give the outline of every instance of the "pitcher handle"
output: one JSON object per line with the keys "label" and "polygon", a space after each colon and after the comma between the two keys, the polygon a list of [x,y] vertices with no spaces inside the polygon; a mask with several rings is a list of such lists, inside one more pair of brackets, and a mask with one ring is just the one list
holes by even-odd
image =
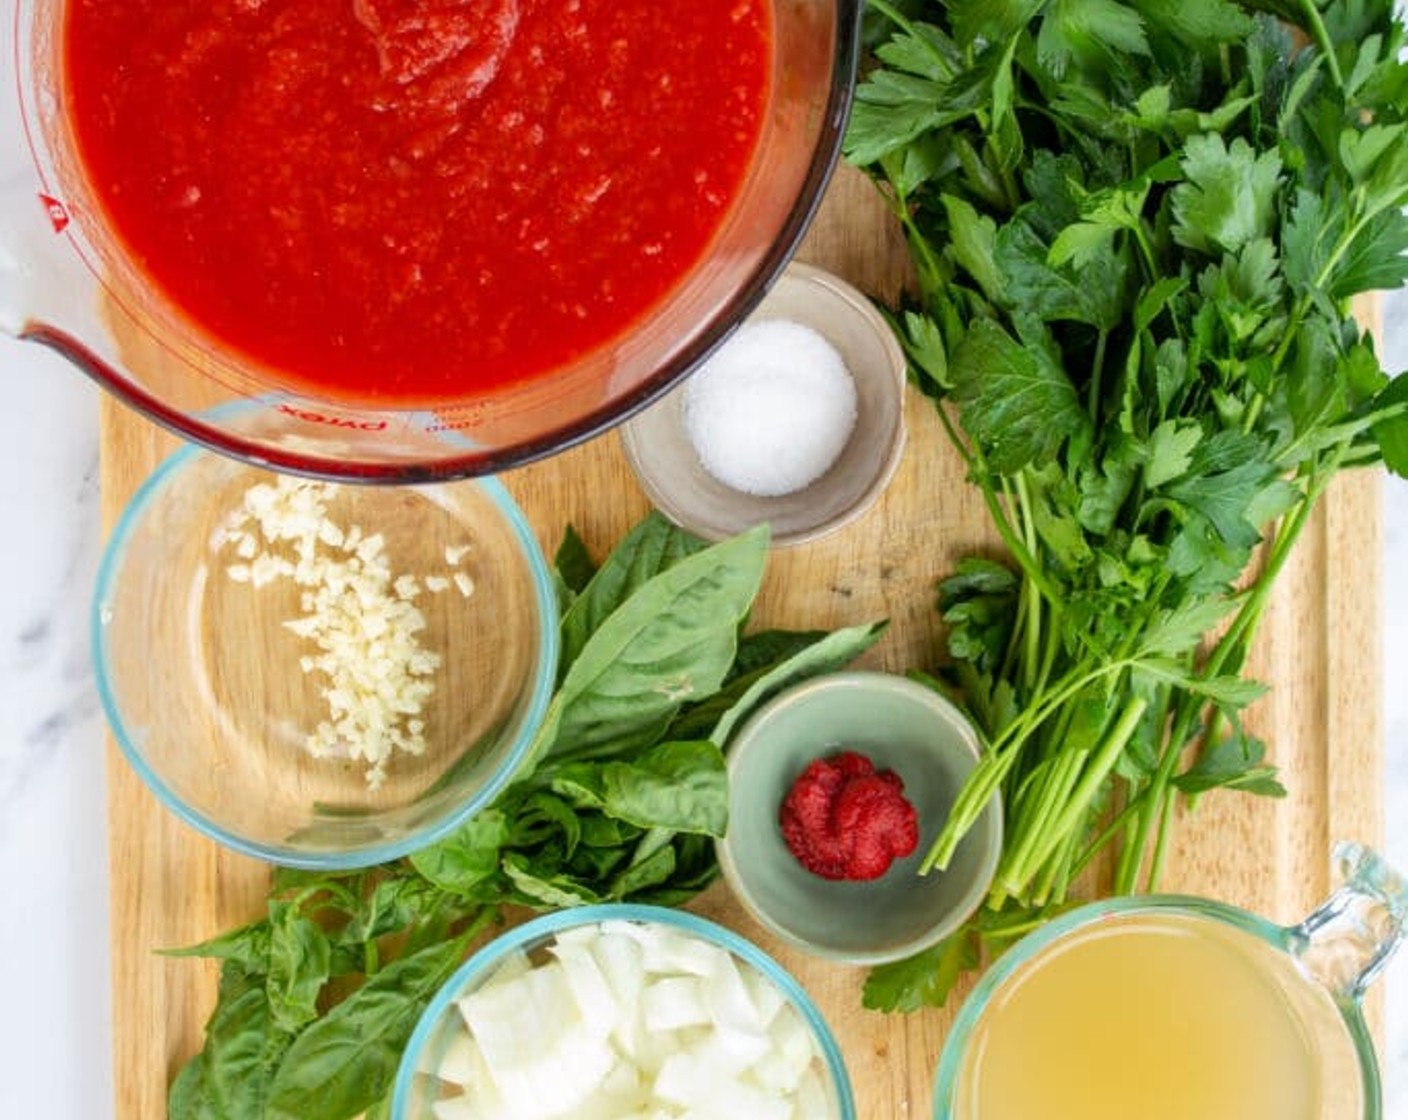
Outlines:
{"label": "pitcher handle", "polygon": [[1345,880],[1322,905],[1289,931],[1292,950],[1304,971],[1339,1000],[1358,1003],[1403,939],[1408,921],[1408,883],[1377,852],[1361,844],[1343,841],[1334,846],[1333,859],[1338,874]]}
{"label": "pitcher handle", "polygon": [[83,201],[70,195],[56,155],[49,147],[62,130],[57,125],[63,110],[59,91],[42,77],[56,64],[52,21],[44,14],[57,5],[15,0],[0,17],[0,59],[5,60],[7,81],[0,83],[0,332],[24,339],[36,324],[46,325],[76,336],[91,346],[103,337],[100,323],[95,322],[101,291],[100,258],[95,254],[80,221]]}

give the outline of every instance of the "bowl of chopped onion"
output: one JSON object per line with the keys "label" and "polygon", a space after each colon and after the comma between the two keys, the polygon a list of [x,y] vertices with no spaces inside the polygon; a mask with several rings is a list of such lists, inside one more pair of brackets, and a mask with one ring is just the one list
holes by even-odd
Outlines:
{"label": "bowl of chopped onion", "polygon": [[264,471],[222,456],[186,447],[163,463],[120,514],[102,559],[92,610],[92,651],[99,693],[114,738],[132,767],[168,809],[212,839],[249,856],[288,866],[319,869],[359,867],[393,859],[442,837],[493,800],[527,758],[550,699],[557,662],[557,602],[545,557],[522,511],[494,477],[414,487],[349,486]]}
{"label": "bowl of chopped onion", "polygon": [[652,906],[605,904],[559,911],[531,920],[482,947],[436,995],[421,1018],[401,1060],[392,1100],[392,1120],[545,1120],[549,1117],[624,1118],[726,1117],[753,1120],[854,1120],[855,1108],[845,1064],[831,1031],[805,990],[771,958],[735,932],[687,912]]}

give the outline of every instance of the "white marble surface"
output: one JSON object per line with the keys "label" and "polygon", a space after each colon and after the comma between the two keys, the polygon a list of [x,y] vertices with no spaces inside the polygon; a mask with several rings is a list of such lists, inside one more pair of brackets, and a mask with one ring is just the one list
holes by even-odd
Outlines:
{"label": "white marble surface", "polygon": [[[98,390],[46,352],[0,338],[0,509],[7,520],[0,552],[0,935],[0,1114],[6,1120],[100,1120],[112,1116],[110,998],[108,993],[107,870],[102,724],[91,680],[87,640],[87,605],[100,547],[96,423]],[[1408,657],[1408,555],[1408,483],[1392,479],[1385,488],[1387,523],[1385,600],[1388,854],[1397,865],[1408,868]],[[1408,1120],[1408,960],[1401,958],[1389,976],[1390,1027],[1386,1056],[1389,1120]],[[1387,363],[1391,369],[1408,369],[1408,293],[1389,301]]]}

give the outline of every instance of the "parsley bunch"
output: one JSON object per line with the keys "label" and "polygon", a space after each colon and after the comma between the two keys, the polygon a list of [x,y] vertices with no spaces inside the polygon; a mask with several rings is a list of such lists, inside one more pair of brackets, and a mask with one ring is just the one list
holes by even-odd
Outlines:
{"label": "parsley bunch", "polygon": [[966,928],[925,956],[876,971],[867,988],[868,1005],[894,1009],[942,1001],[957,975],[1065,905],[1074,879],[1112,845],[1117,894],[1157,885],[1176,798],[1223,786],[1274,797],[1285,793],[1240,716],[1263,689],[1241,672],[1271,589],[1317,499],[1341,469],[1382,462],[1408,472],[1408,377],[1389,378],[1349,307],[1355,295],[1408,280],[1408,72],[1405,30],[1388,0],[921,0],[869,0],[874,65],[858,88],[846,154],[874,178],[908,237],[918,295],[893,318],[919,387],[934,398],[1003,539],[1013,567],[974,557],[941,583],[940,608],[949,626],[950,671],[988,746],[924,865],[942,869],[990,796],[1000,790],[1008,823],[1004,851],[986,906]]}

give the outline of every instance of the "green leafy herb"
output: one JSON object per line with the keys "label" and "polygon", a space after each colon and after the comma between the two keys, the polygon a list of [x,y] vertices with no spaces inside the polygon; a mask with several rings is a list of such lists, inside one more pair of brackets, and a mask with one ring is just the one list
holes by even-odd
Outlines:
{"label": "green leafy herb", "polygon": [[509,906],[543,909],[616,899],[681,905],[717,876],[713,841],[727,826],[728,794],[722,747],[732,727],[779,687],[840,666],[867,650],[885,629],[882,623],[836,631],[740,633],[763,574],[769,536],[763,527],[710,546],[652,514],[633,528],[598,568],[577,533],[568,528],[554,563],[562,601],[563,670],[530,766],[495,802],[441,841],[396,862],[362,871],[324,874],[284,870],[275,875],[264,919],[171,954],[222,960],[221,989],[202,1050],[180,1070],[169,1089],[169,1120],[338,1120],[389,1115],[389,1090],[409,1035],[434,992],[449,976],[473,940]]}
{"label": "green leafy herb", "polygon": [[1408,378],[1384,372],[1348,304],[1359,293],[1408,281],[1408,35],[1390,0],[1195,0],[871,0],[866,35],[874,56],[857,90],[846,155],[872,176],[906,236],[919,286],[891,316],[919,386],[934,399],[1007,548],[1008,564],[970,558],[939,587],[950,658],[942,670],[982,730],[987,748],[924,863],[942,869],[992,797],[1005,804],[1005,846],[985,909],[940,948],[872,974],[866,1003],[896,1010],[943,1001],[960,974],[1006,943],[994,930],[1028,928],[1066,905],[1078,876],[1109,849],[1115,893],[1154,888],[1159,881],[1176,799],[1220,789],[1283,796],[1263,745],[1242,731],[1241,714],[1264,689],[1240,675],[1273,585],[1324,487],[1343,469],[1382,462],[1402,474],[1408,467]]}

